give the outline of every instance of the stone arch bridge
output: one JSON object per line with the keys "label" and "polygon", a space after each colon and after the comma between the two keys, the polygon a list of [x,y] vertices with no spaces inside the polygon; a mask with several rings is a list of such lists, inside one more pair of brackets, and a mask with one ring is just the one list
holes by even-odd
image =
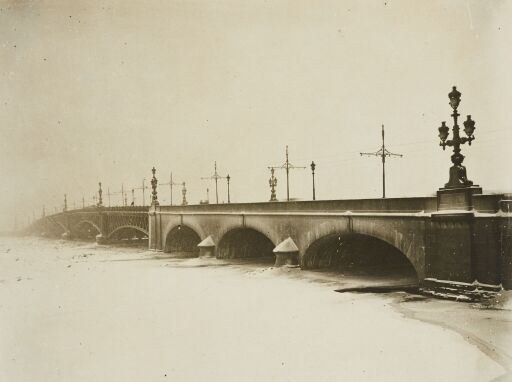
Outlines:
{"label": "stone arch bridge", "polygon": [[96,237],[101,244],[124,233],[149,237],[149,248],[156,251],[198,253],[198,244],[209,246],[210,252],[219,258],[273,256],[287,245],[294,250],[289,257],[303,268],[313,268],[336,262],[337,255],[344,245],[356,249],[363,253],[369,248],[392,253],[407,260],[413,269],[420,284],[452,282],[473,285],[502,285],[509,289],[512,285],[512,202],[507,195],[483,195],[464,191],[458,194],[439,195],[435,197],[285,202],[177,206],[125,207],[106,208],[96,207],[64,212],[40,219],[30,227],[30,232],[69,237]]}
{"label": "stone arch bridge", "polygon": [[382,250],[393,250],[405,257],[414,269],[420,284],[450,281],[473,284],[503,285],[510,289],[512,276],[512,203],[506,195],[485,195],[466,193],[463,198],[445,199],[439,195],[434,197],[352,200],[284,202],[180,206],[152,206],[149,212],[149,222],[150,248],[158,251],[194,251],[199,243],[207,238],[213,252],[219,258],[265,256],[273,256],[272,250],[290,237],[296,247],[296,262],[303,268],[314,268],[333,261],[333,255],[343,242],[365,249],[365,243],[375,245]]}

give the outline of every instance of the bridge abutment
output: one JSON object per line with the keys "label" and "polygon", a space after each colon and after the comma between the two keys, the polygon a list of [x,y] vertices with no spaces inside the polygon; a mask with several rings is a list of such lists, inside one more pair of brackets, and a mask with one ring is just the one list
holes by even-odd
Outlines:
{"label": "bridge abutment", "polygon": [[474,281],[474,277],[472,253],[472,227],[474,218],[474,214],[470,212],[464,213],[465,212],[457,213],[433,213],[431,219],[429,232],[427,234],[429,238],[429,245],[426,254],[426,278],[470,283]]}
{"label": "bridge abutment", "polygon": [[431,214],[431,221],[427,232],[428,246],[426,253],[426,278],[423,283],[424,289],[427,293],[438,294],[450,294],[472,298],[480,294],[500,290],[500,284],[506,288],[510,288],[510,276],[502,271],[506,265],[508,256],[510,266],[510,256],[504,245],[509,236],[507,224],[500,224],[501,219],[494,206],[490,204],[482,204],[475,208],[481,202],[476,200],[482,191],[478,186],[458,189],[443,189],[437,192],[438,211]]}

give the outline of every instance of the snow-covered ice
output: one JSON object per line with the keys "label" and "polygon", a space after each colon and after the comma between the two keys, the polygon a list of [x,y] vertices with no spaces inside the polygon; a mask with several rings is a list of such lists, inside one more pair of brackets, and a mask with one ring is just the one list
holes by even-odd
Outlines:
{"label": "snow-covered ice", "polygon": [[[466,304],[433,300],[407,301],[403,294],[379,294],[335,293],[332,282],[316,282],[310,277],[302,277],[300,269],[233,265],[214,259],[170,259],[143,249],[102,247],[94,244],[45,240],[33,238],[1,238],[0,246],[0,381],[318,381],[490,381],[504,375],[510,367],[510,304],[504,301],[500,311],[480,309]],[[484,349],[494,340],[500,356],[493,356]],[[489,314],[493,321],[480,325]],[[485,328],[495,328],[494,333],[487,333]]]}

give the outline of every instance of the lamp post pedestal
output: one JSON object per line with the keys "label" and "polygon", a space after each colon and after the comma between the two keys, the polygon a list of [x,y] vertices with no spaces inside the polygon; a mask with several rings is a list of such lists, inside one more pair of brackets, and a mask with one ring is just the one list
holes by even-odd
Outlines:
{"label": "lamp post pedestal", "polygon": [[442,188],[437,191],[437,210],[440,211],[454,210],[463,211],[470,211],[474,209],[473,200],[473,195],[478,195],[482,194],[482,187],[476,186],[453,188]]}

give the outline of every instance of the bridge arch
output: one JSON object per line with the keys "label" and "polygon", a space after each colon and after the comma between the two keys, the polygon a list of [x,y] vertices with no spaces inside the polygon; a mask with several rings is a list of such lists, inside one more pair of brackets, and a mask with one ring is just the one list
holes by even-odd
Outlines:
{"label": "bridge arch", "polygon": [[417,281],[422,274],[422,270],[416,268],[415,264],[402,250],[383,238],[367,234],[339,232],[323,236],[312,242],[306,249],[301,262],[303,269],[327,269],[372,275],[394,275]]}
{"label": "bridge arch", "polygon": [[89,220],[82,220],[72,227],[71,232],[79,237],[84,238],[89,238],[94,237],[99,234],[101,234],[101,229],[93,222]]}
{"label": "bridge arch", "polygon": [[196,246],[202,241],[199,235],[194,229],[186,225],[179,224],[170,229],[167,234],[165,238],[164,248],[164,252],[185,252],[191,255],[198,255],[200,249]]}
{"label": "bridge arch", "polygon": [[114,238],[126,232],[138,233],[140,237],[140,235],[149,236],[149,233],[141,227],[133,225],[124,225],[114,229],[114,230],[110,232],[107,238],[109,239]]}
{"label": "bridge arch", "polygon": [[69,230],[64,224],[59,221],[55,219],[46,218],[48,219],[46,220],[52,223],[52,227],[55,227],[61,230],[61,231],[57,233],[61,234],[64,233],[69,231]]}
{"label": "bridge arch", "polygon": [[217,258],[261,258],[276,259],[273,251],[275,244],[268,236],[253,228],[247,227],[237,227],[224,233],[219,242],[217,248]]}

